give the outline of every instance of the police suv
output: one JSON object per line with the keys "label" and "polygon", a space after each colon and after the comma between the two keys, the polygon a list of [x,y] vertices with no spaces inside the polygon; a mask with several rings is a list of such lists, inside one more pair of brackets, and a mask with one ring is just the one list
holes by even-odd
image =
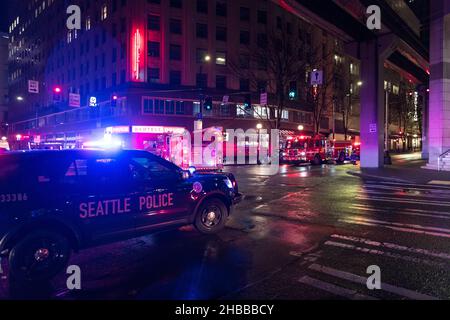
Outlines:
{"label": "police suv", "polygon": [[184,171],[175,165],[145,151],[124,151],[68,150],[64,151],[37,151],[13,152],[0,155],[0,253],[2,257],[8,257],[10,274],[18,279],[29,280],[43,280],[52,278],[67,265],[71,252],[96,245],[139,236],[166,229],[192,224],[203,234],[214,234],[222,229],[235,204],[242,198],[233,174],[201,174]]}

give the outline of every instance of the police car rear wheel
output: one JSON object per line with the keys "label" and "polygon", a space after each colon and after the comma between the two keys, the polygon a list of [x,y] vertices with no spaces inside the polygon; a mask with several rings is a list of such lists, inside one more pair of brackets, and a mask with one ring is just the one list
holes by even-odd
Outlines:
{"label": "police car rear wheel", "polygon": [[206,234],[213,234],[218,232],[224,228],[226,222],[227,216],[227,209],[224,203],[217,199],[211,199],[204,202],[198,210],[195,222],[195,226],[199,232]]}
{"label": "police car rear wheel", "polygon": [[42,231],[38,232],[33,232],[17,243],[12,249],[9,256],[10,273],[13,278],[20,280],[28,280],[32,281],[41,280],[49,280],[58,274],[66,265],[69,259],[71,251],[69,241],[66,237],[55,232],[47,231]]}

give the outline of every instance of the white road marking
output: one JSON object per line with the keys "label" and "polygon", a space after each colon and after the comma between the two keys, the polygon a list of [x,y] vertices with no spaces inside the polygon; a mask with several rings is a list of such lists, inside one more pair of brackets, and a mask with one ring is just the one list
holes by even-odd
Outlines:
{"label": "white road marking", "polygon": [[[356,283],[366,285],[367,278],[343,271],[331,268],[317,264],[314,264],[309,267],[309,269],[345,280]],[[411,299],[416,300],[439,300],[438,298],[407,289],[405,288],[399,287],[385,283],[381,283],[381,290],[388,292]]]}
{"label": "white road marking", "polygon": [[438,180],[434,180],[427,183],[430,185],[445,185],[450,186],[450,181],[442,181]]}
{"label": "white road marking", "polygon": [[373,249],[362,247],[355,246],[355,245],[338,242],[332,241],[325,241],[325,245],[344,249],[351,250],[367,254],[374,255],[382,256],[395,259],[422,264],[435,267],[444,267],[448,265],[444,263],[435,262],[430,260],[404,255],[398,254],[377,249]]}
{"label": "white road marking", "polygon": [[391,225],[375,223],[371,222],[367,222],[357,218],[348,218],[346,219],[341,219],[338,221],[342,222],[352,224],[362,225],[374,227],[381,227],[397,231],[426,235],[441,237],[450,238],[450,234],[443,233],[437,232],[433,232],[416,229],[407,228],[403,227],[399,227]]}
{"label": "white road marking", "polygon": [[414,253],[442,259],[450,260],[450,254],[435,251],[431,251],[426,249],[409,247],[387,242],[381,242],[363,238],[348,236],[334,234],[330,236],[335,239],[343,240],[357,243],[361,243],[375,247],[382,247],[399,251],[405,251],[410,253]]}
{"label": "white road marking", "polygon": [[397,198],[377,197],[369,197],[357,196],[356,199],[359,200],[371,201],[384,202],[404,203],[413,204],[417,204],[430,205],[439,206],[450,207],[450,202],[434,201],[423,201],[411,199],[405,199],[401,200]]}
{"label": "white road marking", "polygon": [[443,195],[441,194],[434,194],[436,195],[428,194],[415,194],[402,191],[397,191],[396,193],[390,192],[386,192],[367,190],[358,190],[357,193],[360,194],[364,194],[362,195],[368,194],[392,196],[397,196],[406,200],[410,200],[410,199],[405,197],[421,198],[430,199],[441,199]]}
{"label": "white road marking", "polygon": [[349,289],[332,284],[314,278],[307,276],[303,276],[299,281],[300,283],[305,284],[318,289],[331,293],[334,295],[344,297],[353,300],[379,300],[376,298],[372,297],[361,294],[354,290]]}
{"label": "white road marking", "polygon": [[[449,215],[450,217],[450,212],[440,211],[429,210],[425,210],[413,208],[402,208],[402,211],[405,212],[424,213],[430,214],[445,215]],[[375,209],[374,205],[358,204],[356,203],[351,206],[355,206],[363,208],[371,208]],[[389,211],[398,210],[398,208],[387,208],[385,209],[379,209],[377,210],[382,210]]]}
{"label": "white road marking", "polygon": [[426,184],[418,184],[408,183],[394,182],[390,182],[386,181],[380,182],[371,181],[370,183],[369,181],[364,185],[389,185],[398,186],[409,187],[409,186],[418,188],[422,187],[423,188],[427,188],[427,190],[433,190],[434,188],[439,189],[445,189],[450,190],[450,186],[441,186]]}
{"label": "white road marking", "polygon": [[433,214],[418,213],[412,212],[393,210],[395,209],[381,209],[375,208],[365,207],[354,205],[353,205],[348,208],[355,210],[365,211],[372,212],[387,213],[393,215],[406,215],[422,217],[433,218],[439,219],[450,220],[450,213],[446,214],[447,213],[443,213],[443,215]]}

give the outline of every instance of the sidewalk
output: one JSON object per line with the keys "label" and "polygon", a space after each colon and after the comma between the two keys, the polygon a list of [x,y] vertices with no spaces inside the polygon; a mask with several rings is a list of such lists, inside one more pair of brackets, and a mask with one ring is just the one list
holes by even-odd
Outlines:
{"label": "sidewalk", "polygon": [[360,177],[366,179],[372,179],[396,182],[423,184],[450,185],[450,172],[436,171],[421,168],[426,165],[426,161],[421,160],[421,153],[409,153],[407,154],[400,154],[392,155],[392,160],[393,164],[381,169],[361,169],[357,166],[352,170],[347,171],[348,174]]}

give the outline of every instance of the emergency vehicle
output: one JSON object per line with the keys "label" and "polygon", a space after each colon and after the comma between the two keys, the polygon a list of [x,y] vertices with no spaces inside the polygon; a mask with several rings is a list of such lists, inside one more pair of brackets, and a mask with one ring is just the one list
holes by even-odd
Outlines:
{"label": "emergency vehicle", "polygon": [[183,170],[172,163],[145,151],[53,150],[11,152],[0,155],[0,255],[8,258],[10,274],[17,280],[49,280],[65,267],[72,252],[100,244],[136,237],[154,232],[191,224],[200,232],[206,234],[215,234],[223,228],[236,203],[242,198],[233,174],[201,174]]}
{"label": "emergency vehicle", "polygon": [[330,160],[339,163],[343,163],[346,161],[350,161],[354,162],[359,160],[360,148],[360,143],[354,142],[352,140],[344,141],[331,141],[325,137],[318,135],[314,137],[302,135],[292,136],[287,137],[286,141],[281,151],[281,157],[280,162],[283,163],[294,164],[307,163],[309,162],[314,165],[319,165]]}

